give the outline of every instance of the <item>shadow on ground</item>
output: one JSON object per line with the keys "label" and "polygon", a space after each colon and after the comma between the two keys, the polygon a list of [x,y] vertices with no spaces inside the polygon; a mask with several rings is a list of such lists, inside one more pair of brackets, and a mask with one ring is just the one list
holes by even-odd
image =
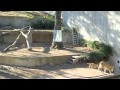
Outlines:
{"label": "shadow on ground", "polygon": [[18,75],[15,75],[9,72],[6,72],[2,70],[0,70],[0,78],[2,75],[3,78],[8,79],[24,79]]}

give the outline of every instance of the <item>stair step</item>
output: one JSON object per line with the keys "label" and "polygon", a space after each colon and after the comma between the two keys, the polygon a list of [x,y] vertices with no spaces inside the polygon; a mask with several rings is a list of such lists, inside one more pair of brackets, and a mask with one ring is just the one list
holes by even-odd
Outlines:
{"label": "stair step", "polygon": [[73,62],[69,60],[68,63],[72,64]]}
{"label": "stair step", "polygon": [[72,62],[72,61],[68,61],[68,63],[73,64],[74,64],[78,61]]}
{"label": "stair step", "polygon": [[76,62],[78,62],[79,59],[72,59],[74,65]]}
{"label": "stair step", "polygon": [[70,61],[74,62],[76,59],[71,59]]}
{"label": "stair step", "polygon": [[72,34],[72,38],[74,46],[75,45],[79,44],[78,37],[78,35],[73,33]]}
{"label": "stair step", "polygon": [[80,56],[72,56],[72,58],[76,58],[74,59],[79,58],[80,58]]}

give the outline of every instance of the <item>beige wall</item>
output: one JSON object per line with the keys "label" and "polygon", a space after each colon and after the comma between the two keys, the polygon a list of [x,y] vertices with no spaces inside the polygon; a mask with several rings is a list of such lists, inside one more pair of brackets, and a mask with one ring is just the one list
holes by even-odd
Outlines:
{"label": "beige wall", "polygon": [[[13,43],[19,34],[20,33],[12,33],[9,35],[7,35],[3,37],[4,39],[4,43]],[[24,37],[22,36],[20,36],[20,40],[19,38],[18,43],[26,43]]]}
{"label": "beige wall", "polygon": [[34,43],[51,43],[52,42],[53,34],[52,32],[33,32],[32,36],[33,42]]}
{"label": "beige wall", "polygon": [[70,43],[71,45],[72,41],[72,36],[71,32],[62,32],[62,42],[65,43]]}
{"label": "beige wall", "polygon": [[29,25],[30,22],[25,18],[24,17],[20,17],[10,16],[0,16],[0,25],[11,25],[15,28],[22,28],[27,25]]}
{"label": "beige wall", "polygon": [[117,62],[120,58],[120,11],[64,11],[63,14],[63,19],[65,26],[67,26],[71,28],[74,26],[76,26],[78,30],[79,36],[79,38],[82,38],[93,41],[95,40],[106,43],[107,44],[111,45],[114,49],[114,55],[110,58],[113,63],[117,67],[115,67],[116,69],[115,70],[120,73],[120,68],[119,70]]}
{"label": "beige wall", "polygon": [[[53,37],[53,32],[41,32],[37,31],[39,32],[32,32],[30,35],[31,40],[30,43],[52,43]],[[7,35],[1,38],[0,37],[0,42],[4,41],[2,42],[6,43],[13,43],[16,38],[17,37],[19,33],[17,32],[12,33],[11,31],[10,35]],[[62,32],[62,39],[63,43],[72,43],[72,37],[70,32]],[[26,43],[24,37],[22,36],[20,36],[20,40],[19,38],[18,42],[20,44]],[[28,32],[23,32],[26,33]]]}

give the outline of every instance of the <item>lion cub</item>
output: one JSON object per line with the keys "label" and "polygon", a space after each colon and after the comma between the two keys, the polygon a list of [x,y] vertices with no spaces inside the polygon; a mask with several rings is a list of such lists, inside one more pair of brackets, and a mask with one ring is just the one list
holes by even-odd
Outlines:
{"label": "lion cub", "polygon": [[104,71],[103,70],[104,73],[108,70],[110,74],[113,72],[114,68],[115,67],[111,65],[104,61],[102,61],[99,63],[98,70],[103,69]]}
{"label": "lion cub", "polygon": [[92,63],[86,63],[90,66],[87,67],[97,69],[98,68],[98,64]]}

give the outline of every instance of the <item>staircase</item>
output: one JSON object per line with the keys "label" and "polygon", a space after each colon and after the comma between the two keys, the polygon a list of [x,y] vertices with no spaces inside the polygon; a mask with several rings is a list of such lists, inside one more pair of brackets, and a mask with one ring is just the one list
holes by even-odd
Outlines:
{"label": "staircase", "polygon": [[71,64],[76,64],[79,60],[80,62],[81,64],[81,60],[78,59],[80,59],[80,56],[72,56],[72,58],[67,62]]}
{"label": "staircase", "polygon": [[72,37],[73,45],[78,45],[79,44],[78,35],[79,34],[72,33]]}

